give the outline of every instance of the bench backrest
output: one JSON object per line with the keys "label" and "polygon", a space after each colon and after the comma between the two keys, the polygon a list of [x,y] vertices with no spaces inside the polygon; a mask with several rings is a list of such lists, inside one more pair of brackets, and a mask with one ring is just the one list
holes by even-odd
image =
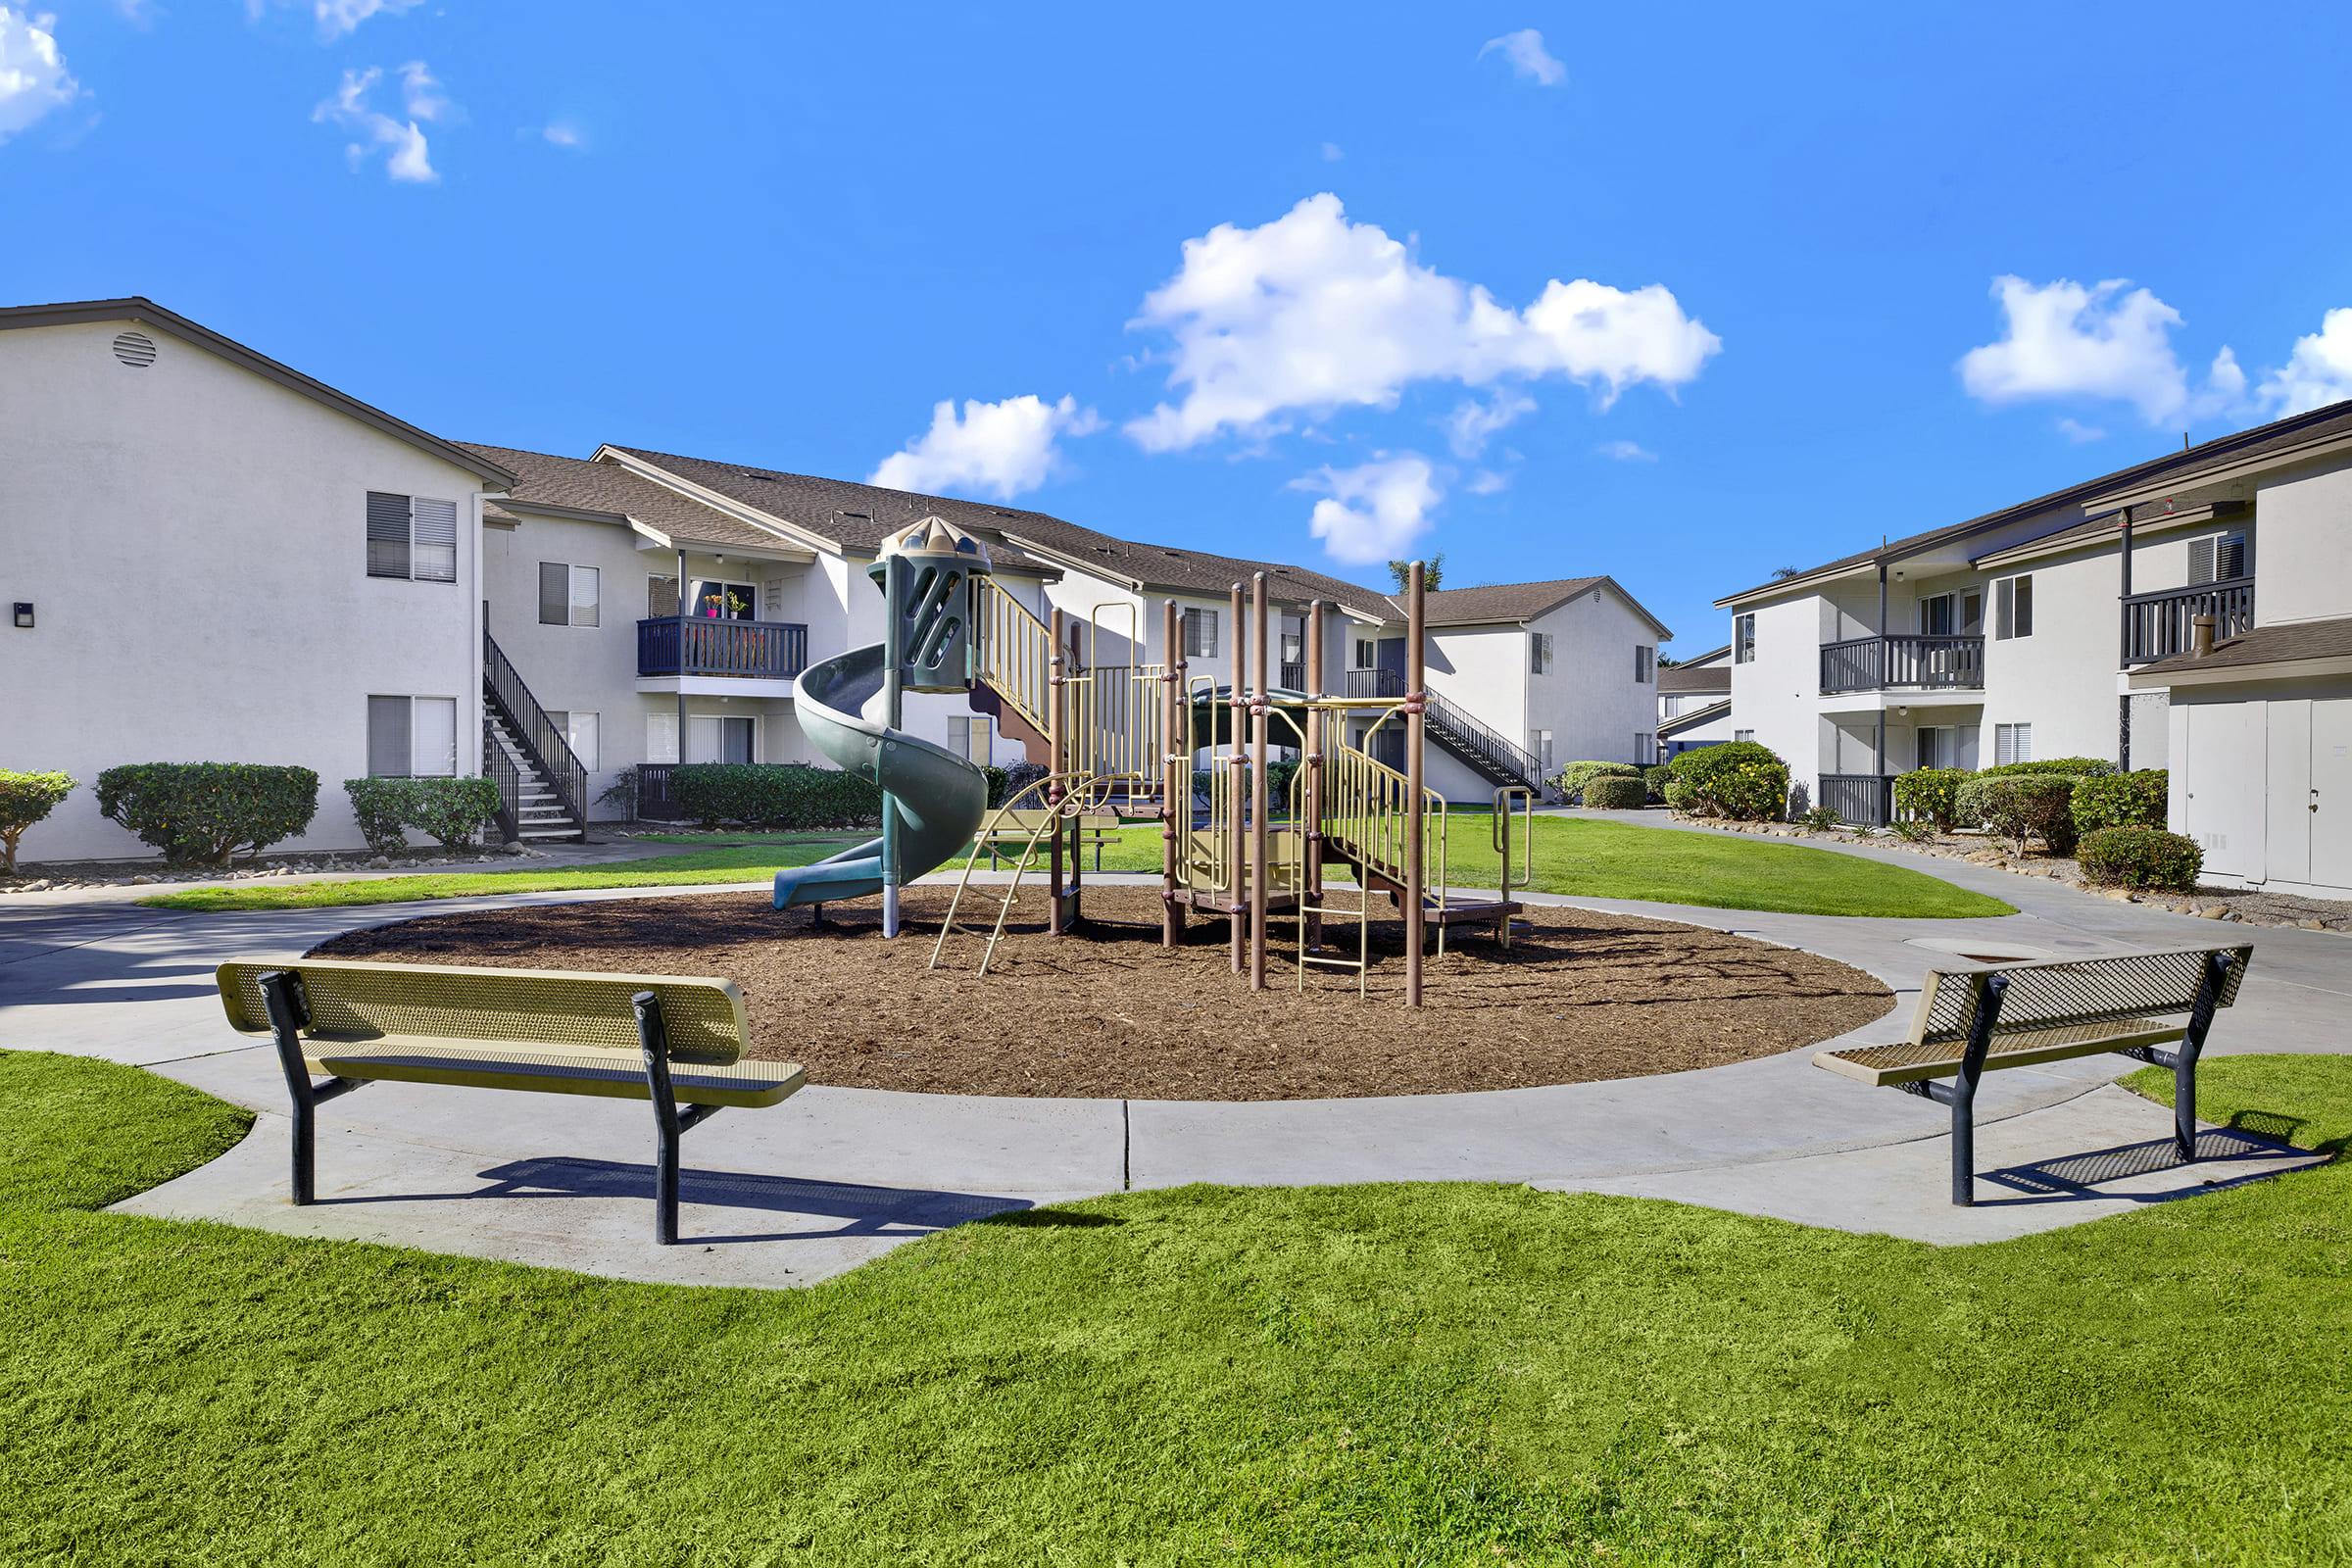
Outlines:
{"label": "bench backrest", "polygon": [[740,1059],[747,1041],[744,998],[734,982],[724,979],[293,958],[236,958],[220,964],[216,975],[229,1024],[241,1033],[267,1035],[271,1029],[260,978],[276,969],[300,974],[311,1016],[304,1036],[346,1043],[388,1037],[436,1039],[456,1042],[602,1048],[636,1054],[641,1051],[631,997],[642,990],[657,994],[670,1057],[693,1064],[725,1065]]}
{"label": "bench backrest", "polygon": [[2201,989],[2209,956],[2218,951],[2233,957],[2217,999],[2218,1005],[2232,1005],[2251,956],[2250,944],[2231,947],[2171,950],[2090,958],[2044,960],[1959,971],[1930,971],[1914,1019],[1911,1038],[1917,1045],[1966,1042],[1986,978],[1997,972],[2010,980],[1997,1019],[1996,1034],[2105,1024],[2137,1017],[2155,1017],[2189,1012]]}

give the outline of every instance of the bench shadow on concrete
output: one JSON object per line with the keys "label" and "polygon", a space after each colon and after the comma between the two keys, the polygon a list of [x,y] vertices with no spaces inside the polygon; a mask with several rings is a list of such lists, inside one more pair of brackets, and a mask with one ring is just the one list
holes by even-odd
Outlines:
{"label": "bench shadow on concrete", "polygon": [[[680,1171],[681,1203],[748,1215],[812,1216],[843,1221],[839,1225],[717,1234],[696,1229],[690,1239],[695,1245],[839,1239],[847,1237],[919,1234],[981,1221],[1076,1227],[1117,1223],[1111,1217],[1036,1209],[1029,1199],[920,1189],[905,1189],[688,1168]],[[488,1168],[479,1173],[491,1186],[461,1192],[378,1194],[319,1198],[319,1206],[421,1201],[580,1198],[650,1202],[654,1174],[651,1164],[560,1156],[522,1159]]]}
{"label": "bench shadow on concrete", "polygon": [[[2197,1136],[2195,1160],[2182,1159],[2170,1137],[2136,1142],[2030,1163],[1979,1171],[1979,1207],[2101,1200],[2157,1203],[2216,1191],[2279,1174],[2273,1162],[2282,1158],[2326,1162],[2341,1151],[2338,1143],[2313,1148],[2297,1148],[2288,1141],[2303,1122],[2297,1118],[2267,1112],[2239,1112],[2227,1127],[2206,1129]],[[1984,1185],[2010,1189],[2016,1197],[1991,1197],[1983,1195]],[[2145,1180],[2179,1171],[2179,1182],[2146,1186]],[[2115,1183],[2143,1184],[2116,1190]]]}

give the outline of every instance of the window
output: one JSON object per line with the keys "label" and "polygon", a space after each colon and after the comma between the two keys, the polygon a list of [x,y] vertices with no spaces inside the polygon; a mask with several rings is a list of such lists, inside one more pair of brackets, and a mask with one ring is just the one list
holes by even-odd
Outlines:
{"label": "window", "polygon": [[1735,617],[1733,647],[1735,663],[1744,663],[1753,662],[1755,657],[1756,633],[1755,617],[1752,612],[1740,614]]}
{"label": "window", "polygon": [[1642,765],[1652,765],[1657,760],[1656,754],[1657,739],[1654,733],[1643,731],[1636,733],[1634,752],[1634,760]]}
{"label": "window", "polygon": [[1982,589],[1941,593],[1920,599],[1918,608],[1921,634],[1930,636],[1982,635],[1984,600]]}
{"label": "window", "polygon": [[647,615],[653,618],[675,617],[678,612],[678,580],[674,575],[648,574]]}
{"label": "window", "polygon": [[1999,765],[2033,760],[2032,740],[2032,727],[2030,723],[2003,723],[1996,725],[1995,764]]}
{"label": "window", "polygon": [[457,579],[458,511],[457,502],[368,491],[366,500],[367,571],[371,576],[454,583]]}
{"label": "window", "polygon": [[1184,653],[1188,657],[1215,658],[1218,653],[1218,612],[1211,609],[1188,608],[1182,613],[1182,629]]}
{"label": "window", "polygon": [[1755,738],[1755,730],[1751,729],[1735,729],[1733,736],[1735,742],[1741,742],[1752,743]]}
{"label": "window", "polygon": [[2189,546],[2189,585],[2194,586],[2244,576],[2246,572],[2247,535],[2242,531],[2192,540]]}
{"label": "window", "polygon": [[1534,757],[1544,774],[1549,775],[1553,764],[1553,737],[1550,729],[1535,729],[1530,731],[1529,751]]}
{"label": "window", "polygon": [[599,716],[596,712],[548,710],[548,720],[563,736],[584,769],[592,772],[599,769],[600,733]]}
{"label": "window", "polygon": [[1956,767],[1956,750],[1953,744],[1954,737],[1951,728],[1937,726],[1924,726],[1916,729],[1916,767],[1922,769]]}
{"label": "window", "polygon": [[368,700],[368,769],[370,776],[454,776],[457,772],[457,703],[455,698],[370,696]]}
{"label": "window", "polygon": [[1354,669],[1373,669],[1377,663],[1377,645],[1374,639],[1358,638],[1352,640],[1352,647],[1350,667]]}
{"label": "window", "polygon": [[645,730],[645,760],[650,763],[675,763],[679,760],[677,716],[674,711],[647,712]]}
{"label": "window", "polygon": [[1553,665],[1553,653],[1552,634],[1537,632],[1530,634],[1530,669],[1532,673],[1543,674],[1551,672]]}
{"label": "window", "polygon": [[1654,674],[1655,647],[1646,645],[1637,645],[1634,650],[1635,658],[1635,679],[1638,684],[1651,684]]}
{"label": "window", "polygon": [[695,583],[692,615],[704,618],[719,618],[748,621],[757,619],[757,600],[755,587],[751,583],[699,579]]}
{"label": "window", "polygon": [[710,762],[749,763],[754,760],[755,741],[754,719],[748,717],[690,715],[688,721],[689,762]]}
{"label": "window", "polygon": [[1998,580],[1994,586],[1995,602],[1994,640],[2031,638],[2034,630],[2033,576],[2027,574]]}
{"label": "window", "polygon": [[597,567],[543,562],[539,564],[539,624],[595,627],[600,623],[601,573]]}
{"label": "window", "polygon": [[989,765],[993,753],[992,721],[985,715],[967,716],[950,716],[948,750],[980,767]]}

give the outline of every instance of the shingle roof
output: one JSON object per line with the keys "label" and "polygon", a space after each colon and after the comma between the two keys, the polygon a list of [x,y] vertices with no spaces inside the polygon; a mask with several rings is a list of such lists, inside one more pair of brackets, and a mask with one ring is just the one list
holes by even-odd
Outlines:
{"label": "shingle roof", "polygon": [[612,464],[474,443],[462,443],[467,449],[514,472],[517,478],[510,493],[516,505],[539,504],[635,518],[677,541],[711,546],[759,549],[798,544],[743,522]]}
{"label": "shingle roof", "polygon": [[[1605,586],[1616,593],[1664,637],[1672,632],[1608,575],[1477,586],[1428,593],[1424,608],[1431,626],[1530,621],[1594,588]],[[1386,601],[1396,618],[1405,615],[1403,595],[1389,595]]]}
{"label": "shingle roof", "polygon": [[[2028,518],[2041,513],[2079,509],[2086,502],[2156,479],[2180,478],[2332,434],[2352,433],[2352,399],[2210,441],[1949,525],[1914,534],[1797,572],[1793,578],[1755,585],[1716,600],[1719,606],[1754,593],[1770,591],[1825,573],[1908,556],[1995,526]],[[2082,517],[2053,518],[2052,533],[2081,526]]]}
{"label": "shingle roof", "polygon": [[1714,721],[1729,712],[1733,706],[1728,697],[1721,701],[1676,714],[1661,721],[1656,732],[1662,736],[1668,736]]}
{"label": "shingle roof", "polygon": [[1656,685],[1659,693],[1707,694],[1729,693],[1732,689],[1732,670],[1726,665],[1708,665],[1695,667],[1677,665],[1656,670]]}
{"label": "shingle roof", "polygon": [[2352,616],[2330,619],[2255,627],[2238,637],[2216,643],[2210,655],[2181,654],[2140,667],[2134,674],[2173,674],[2230,667],[2311,660],[2352,658]]}
{"label": "shingle roof", "polygon": [[1138,586],[1217,595],[1259,570],[1268,571],[1273,597],[1288,604],[1320,597],[1378,612],[1386,609],[1385,598],[1372,590],[1298,566],[1126,540],[1047,514],[639,449],[614,449],[781,519],[851,552],[871,552],[900,527],[932,514],[990,542],[1012,541],[1014,563],[1037,559],[1018,550],[1022,544],[1102,576]]}

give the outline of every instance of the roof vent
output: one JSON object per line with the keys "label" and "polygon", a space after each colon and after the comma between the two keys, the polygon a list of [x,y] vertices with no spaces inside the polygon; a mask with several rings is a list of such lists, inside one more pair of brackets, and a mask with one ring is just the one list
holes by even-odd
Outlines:
{"label": "roof vent", "polygon": [[146,368],[155,362],[158,351],[155,342],[145,334],[135,331],[125,331],[116,336],[112,345],[113,353],[120,363],[128,368]]}

